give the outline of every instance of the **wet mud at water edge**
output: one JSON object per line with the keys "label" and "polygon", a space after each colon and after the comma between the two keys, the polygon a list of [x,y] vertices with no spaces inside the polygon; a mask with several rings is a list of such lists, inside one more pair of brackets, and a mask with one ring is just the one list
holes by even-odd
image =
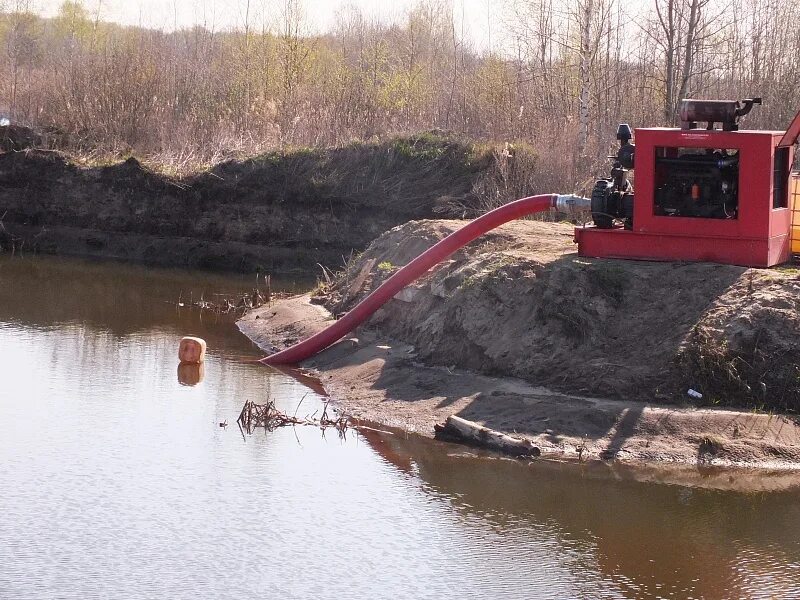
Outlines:
{"label": "wet mud at water edge", "polygon": [[[73,261],[0,257],[0,414],[4,431],[0,439],[0,595],[11,598],[175,597],[392,598],[484,597],[489,589],[494,597],[792,597],[800,595],[800,489],[740,494],[641,481],[615,467],[506,460],[396,432],[351,431],[345,439],[310,428],[284,428],[243,437],[235,426],[219,427],[220,422],[234,423],[244,401],[271,398],[286,412],[312,413],[322,407],[322,396],[296,380],[248,361],[262,354],[236,330],[233,320],[175,306],[179,293],[237,292],[251,284],[244,280],[110,264],[94,265]],[[184,334],[197,334],[210,343],[202,381],[187,386],[178,381],[176,345]]]}

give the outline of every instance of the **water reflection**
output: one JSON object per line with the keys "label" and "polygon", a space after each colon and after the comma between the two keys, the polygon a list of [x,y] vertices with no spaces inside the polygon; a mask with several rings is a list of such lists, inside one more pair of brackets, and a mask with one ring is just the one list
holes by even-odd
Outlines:
{"label": "water reflection", "polygon": [[[272,371],[249,361],[261,354],[227,321],[174,307],[180,293],[210,293],[238,286],[238,280],[127,267],[44,260],[13,264],[0,257],[0,420],[3,424],[0,448],[0,597],[173,597],[393,598],[398,597],[495,597],[788,597],[800,595],[800,495],[796,491],[744,494],[638,482],[616,467],[581,467],[483,458],[461,448],[370,429],[343,439],[303,426],[243,437],[236,427],[220,428],[220,422],[234,423],[244,400],[276,399],[279,410],[300,416],[320,410],[323,390],[302,373]],[[179,369],[175,351],[181,337],[192,332],[210,341],[205,373]]]}
{"label": "water reflection", "polygon": [[800,494],[796,491],[761,493],[734,493],[633,481],[610,465],[563,465],[554,463],[488,459],[470,452],[405,436],[374,433],[364,437],[385,460],[404,472],[413,472],[425,482],[425,491],[447,498],[467,520],[478,516],[487,526],[515,537],[521,531],[532,531],[546,525],[562,546],[591,554],[598,576],[625,594],[640,597],[785,597],[800,593]]}
{"label": "water reflection", "polygon": [[[7,255],[0,256],[0,322],[20,322],[27,326],[48,329],[64,324],[78,323],[121,337],[155,329],[196,334],[206,340],[210,346],[234,358],[238,354],[252,356],[252,344],[240,335],[235,335],[234,315],[222,316],[200,312],[190,306],[191,299],[210,298],[218,294],[231,295],[250,290],[255,284],[255,276],[226,275],[165,269],[149,269],[141,266],[112,263],[96,263],[53,257],[36,257],[13,259]],[[283,280],[272,278],[273,289],[306,289],[310,282],[302,279]],[[178,353],[176,344],[172,353]]]}
{"label": "water reflection", "polygon": [[203,381],[205,374],[205,367],[204,363],[179,363],[177,373],[178,382],[182,385],[192,387],[198,385]]}

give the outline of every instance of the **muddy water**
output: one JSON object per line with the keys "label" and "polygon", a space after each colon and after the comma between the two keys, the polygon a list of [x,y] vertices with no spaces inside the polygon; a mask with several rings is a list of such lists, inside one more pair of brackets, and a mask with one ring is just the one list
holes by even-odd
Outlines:
{"label": "muddy water", "polygon": [[[243,401],[275,398],[284,409],[307,414],[319,409],[321,398],[295,380],[245,361],[259,354],[230,322],[175,306],[177,299],[247,288],[248,280],[50,259],[0,259],[0,598],[199,598],[609,597],[800,597],[800,491],[733,493],[633,481],[614,470],[485,459],[462,449],[398,435],[352,432],[345,440],[310,429],[287,429],[243,438],[236,427],[219,428],[221,420],[233,424]],[[190,332],[207,338],[211,349],[202,382],[190,387],[179,382],[175,354],[179,337]]]}

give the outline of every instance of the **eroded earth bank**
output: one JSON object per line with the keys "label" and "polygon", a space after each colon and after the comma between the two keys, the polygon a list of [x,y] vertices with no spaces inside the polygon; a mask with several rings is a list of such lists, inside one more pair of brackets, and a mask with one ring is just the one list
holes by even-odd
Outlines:
{"label": "eroded earth bank", "polygon": [[231,160],[183,174],[170,174],[163,165],[153,168],[135,158],[102,162],[47,149],[0,150],[0,251],[21,254],[43,253],[127,260],[151,265],[276,274],[318,272],[318,264],[338,269],[354,250],[362,250],[383,231],[412,219],[472,215],[495,187],[501,174],[494,149],[431,134],[327,149],[293,149],[240,160]]}

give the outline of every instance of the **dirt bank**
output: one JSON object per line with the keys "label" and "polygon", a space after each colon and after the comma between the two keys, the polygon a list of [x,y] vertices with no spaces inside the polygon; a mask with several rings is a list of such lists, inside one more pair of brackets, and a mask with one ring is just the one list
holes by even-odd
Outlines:
{"label": "dirt bank", "polygon": [[[401,293],[356,333],[359,342],[344,341],[303,366],[318,370],[327,388],[352,414],[432,435],[433,424],[453,414],[529,438],[546,452],[560,455],[631,460],[778,467],[800,463],[800,427],[794,415],[720,409],[722,404],[796,411],[800,400],[797,375],[800,362],[800,280],[792,270],[757,271],[709,264],[667,264],[579,259],[574,253],[569,225],[517,222],[503,227],[469,247]],[[379,238],[311,303],[305,296],[248,314],[239,326],[266,351],[283,347],[326,325],[333,313],[345,311],[393,271],[462,223],[450,221],[423,221],[400,226]],[[700,389],[706,406],[689,406],[686,389]]]}
{"label": "dirt bank", "polygon": [[0,152],[0,250],[119,258],[166,266],[181,266],[246,271],[262,270],[272,272],[319,272],[318,263],[337,269],[352,252],[361,250],[385,230],[412,219],[469,214],[479,209],[488,196],[495,197],[500,179],[507,180],[514,164],[534,160],[526,155],[500,156],[490,147],[478,148],[468,143],[432,134],[371,144],[358,144],[330,150],[298,150],[221,163],[206,171],[175,178],[149,169],[134,158],[106,165],[88,165],[59,152],[42,150]]}

